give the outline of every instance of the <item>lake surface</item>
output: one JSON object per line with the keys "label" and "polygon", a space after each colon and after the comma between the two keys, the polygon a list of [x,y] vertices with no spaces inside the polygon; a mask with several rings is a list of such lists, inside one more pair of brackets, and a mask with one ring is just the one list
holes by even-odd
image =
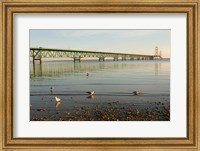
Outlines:
{"label": "lake surface", "polygon": [[[108,60],[101,62],[94,60],[73,63],[73,61],[45,61],[42,65],[38,64],[33,65],[30,61],[30,103],[31,107],[30,112],[30,120],[34,120],[32,117],[45,116],[47,120],[58,120],[65,115],[60,113],[68,112],[72,112],[76,109],[86,107],[96,106],[100,105],[107,106],[108,103],[114,102],[118,102],[119,105],[114,106],[118,107],[134,105],[139,109],[142,106],[151,106],[152,103],[161,102],[169,107],[170,103],[170,60],[138,60],[114,61]],[[61,104],[56,106],[54,101],[55,96],[61,98]],[[94,91],[95,95],[92,97],[88,97],[87,91]],[[141,96],[134,96],[133,91],[137,90],[141,92]],[[53,92],[50,92],[50,87],[54,87]],[[44,109],[44,112],[40,112],[39,109]],[[52,118],[48,116],[52,114]]]}

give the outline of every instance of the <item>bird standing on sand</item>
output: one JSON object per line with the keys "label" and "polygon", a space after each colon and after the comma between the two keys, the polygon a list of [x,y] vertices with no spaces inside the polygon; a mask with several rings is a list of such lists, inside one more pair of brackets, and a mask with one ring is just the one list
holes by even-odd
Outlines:
{"label": "bird standing on sand", "polygon": [[134,95],[138,95],[137,96],[141,94],[140,91],[134,91],[134,93],[133,91]]}
{"label": "bird standing on sand", "polygon": [[85,92],[88,93],[91,97],[94,93],[94,91],[87,91],[89,92]]}
{"label": "bird standing on sand", "polygon": [[[55,97],[55,103],[56,111],[57,109],[58,111],[60,104],[61,104],[60,100],[61,102],[61,99],[57,97]],[[57,111],[56,114],[59,114],[59,112]]]}
{"label": "bird standing on sand", "polygon": [[59,100],[57,103],[57,100],[55,104],[56,110],[58,110],[61,103]]}

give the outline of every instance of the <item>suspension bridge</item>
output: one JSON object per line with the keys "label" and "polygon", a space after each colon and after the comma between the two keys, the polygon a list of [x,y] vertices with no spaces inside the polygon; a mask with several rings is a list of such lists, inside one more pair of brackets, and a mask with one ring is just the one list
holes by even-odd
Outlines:
{"label": "suspension bridge", "polygon": [[33,60],[34,65],[38,59],[39,60],[41,65],[42,63],[42,58],[73,58],[73,61],[76,62],[76,61],[81,62],[81,59],[84,58],[98,58],[99,61],[105,61],[105,58],[113,58],[114,61],[118,61],[119,59],[124,60],[128,60],[126,59],[133,60],[147,60],[162,59],[161,55],[158,55],[158,47],[155,48],[155,54],[153,55],[133,54],[123,53],[103,52],[89,51],[82,50],[84,51],[76,50],[59,49],[51,48],[43,48],[41,47],[37,48],[30,48],[30,56]]}

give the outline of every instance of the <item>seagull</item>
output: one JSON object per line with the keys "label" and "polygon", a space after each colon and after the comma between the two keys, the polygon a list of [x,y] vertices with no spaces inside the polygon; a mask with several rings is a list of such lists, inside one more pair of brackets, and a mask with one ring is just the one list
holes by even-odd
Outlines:
{"label": "seagull", "polygon": [[55,101],[58,102],[60,102],[61,99],[57,97],[55,97]]}
{"label": "seagull", "polygon": [[134,91],[134,93],[133,91],[134,95],[138,95],[137,96],[141,94],[140,91]]}
{"label": "seagull", "polygon": [[94,91],[87,91],[89,92],[85,92],[88,93],[91,97],[94,93]]}
{"label": "seagull", "polygon": [[56,101],[55,105],[56,109],[57,111],[61,103],[60,101]]}

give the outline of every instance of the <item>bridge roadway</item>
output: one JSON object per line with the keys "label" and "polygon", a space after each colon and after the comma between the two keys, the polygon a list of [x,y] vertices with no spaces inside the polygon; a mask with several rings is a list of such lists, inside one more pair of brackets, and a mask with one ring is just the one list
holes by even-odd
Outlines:
{"label": "bridge roadway", "polygon": [[105,61],[106,56],[107,57],[111,58],[110,57],[114,59],[114,61],[118,61],[119,57],[120,58],[123,60],[129,59],[132,60],[154,60],[155,58],[159,58],[161,59],[162,57],[158,55],[151,55],[133,54],[119,53],[105,52],[87,51],[74,50],[70,50],[46,48],[38,47],[40,48],[30,48],[30,57],[34,58],[33,59],[33,63],[35,64],[35,60],[39,60],[41,65],[42,61],[42,58],[73,58],[75,63],[77,61],[81,62],[81,58],[98,58],[100,62],[101,61]]}

